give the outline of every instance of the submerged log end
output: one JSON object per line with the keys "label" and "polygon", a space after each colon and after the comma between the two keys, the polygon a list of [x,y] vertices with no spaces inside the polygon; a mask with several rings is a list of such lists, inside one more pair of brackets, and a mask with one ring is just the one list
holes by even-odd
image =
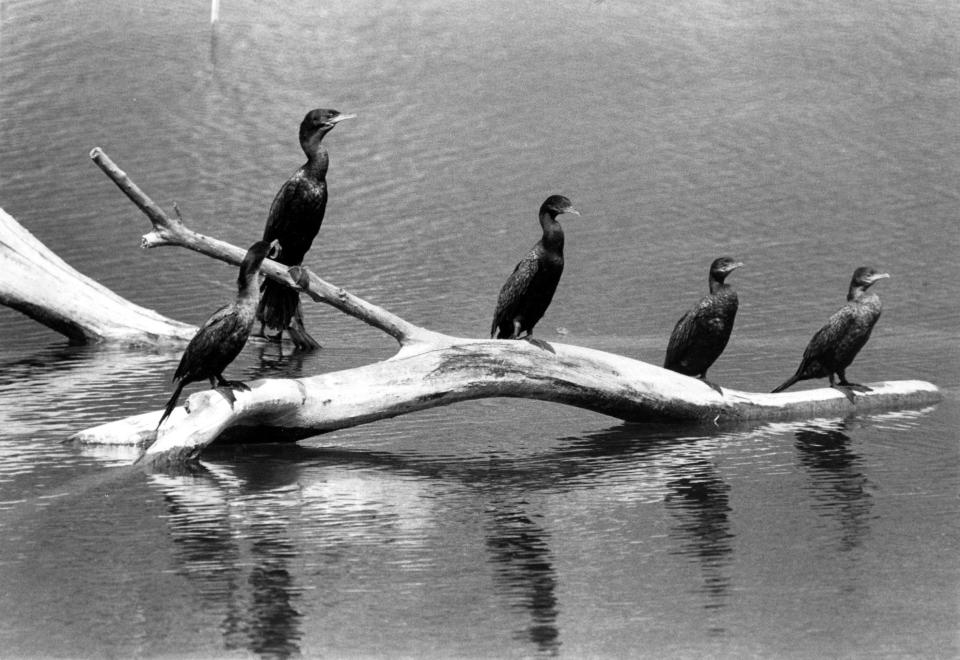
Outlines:
{"label": "submerged log end", "polygon": [[917,380],[879,381],[855,388],[829,387],[781,392],[776,394],[735,392],[730,392],[732,403],[729,413],[721,416],[728,419],[780,419],[854,414],[884,409],[913,408],[936,404],[943,398],[939,388],[929,382]]}
{"label": "submerged log end", "polygon": [[231,427],[242,426],[253,430],[281,427],[284,414],[304,405],[306,394],[303,386],[298,379],[267,379],[249,383],[250,391],[233,390],[234,401],[230,401],[221,388],[204,390],[191,395],[182,406],[175,408],[158,432],[149,435],[157,438],[146,450],[138,463],[159,466],[195,458],[205,447]]}
{"label": "submerged log end", "polygon": [[157,410],[106,423],[80,431],[70,436],[66,442],[87,445],[146,446],[155,439],[155,429],[163,411]]}

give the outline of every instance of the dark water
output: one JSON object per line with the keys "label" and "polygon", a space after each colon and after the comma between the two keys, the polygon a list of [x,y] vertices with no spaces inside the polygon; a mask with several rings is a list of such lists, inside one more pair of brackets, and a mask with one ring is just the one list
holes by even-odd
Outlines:
{"label": "dark water", "polygon": [[[86,158],[100,145],[162,206],[178,203],[192,227],[245,246],[258,237],[272,194],[301,160],[295,130],[305,110],[322,105],[360,115],[331,132],[330,206],[310,264],[326,278],[429,328],[462,335],[484,335],[498,287],[537,233],[536,208],[549,193],[568,194],[584,216],[567,220],[567,269],[539,334],[659,362],[674,320],[703,293],[709,261],[729,253],[747,264],[731,278],[742,296],[737,328],[712,377],[735,388],[767,391],[791,372],[812,332],[841,303],[853,268],[869,263],[892,273],[877,288],[887,307],[872,339],[849,373],[860,381],[919,378],[942,386],[946,399],[932,409],[721,429],[628,427],[600,415],[543,403],[508,400],[472,402],[326,435],[299,443],[212,450],[194,472],[151,474],[129,468],[132,452],[61,444],[75,430],[163,405],[178,353],[67,347],[60,337],[3,308],[0,316],[0,656],[74,657],[303,655],[309,657],[956,657],[960,651],[960,526],[956,515],[960,485],[960,309],[954,284],[960,247],[960,7],[952,2],[473,2],[223,2],[221,25],[211,31],[204,2],[5,1],[0,8],[0,205],[74,266],[142,305],[195,324],[232,295],[233,269],[180,249],[138,250],[147,221]],[[326,348],[303,358],[252,345],[229,371],[230,378],[307,374],[359,365],[392,354],[392,340],[325,307],[307,306],[307,321]]]}

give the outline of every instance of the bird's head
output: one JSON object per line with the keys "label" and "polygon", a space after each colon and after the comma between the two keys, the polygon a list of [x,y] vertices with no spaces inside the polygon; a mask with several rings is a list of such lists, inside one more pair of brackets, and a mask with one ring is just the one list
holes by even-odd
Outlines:
{"label": "bird's head", "polygon": [[552,195],[545,200],[541,206],[540,213],[548,213],[554,218],[559,215],[567,213],[571,214],[580,215],[580,212],[573,207],[571,202],[568,198],[561,195]]}
{"label": "bird's head", "polygon": [[238,285],[243,286],[253,277],[257,274],[265,258],[275,258],[279,255],[281,248],[277,239],[270,242],[260,240],[250,246],[240,266],[238,278]]}
{"label": "bird's head", "polygon": [[857,288],[866,289],[879,280],[891,277],[888,273],[880,272],[871,267],[862,266],[856,269],[851,280],[851,288]]}
{"label": "bird's head", "polygon": [[710,269],[710,276],[718,281],[723,282],[726,277],[735,270],[743,266],[743,263],[735,260],[734,258],[725,256],[715,259],[712,263]]}
{"label": "bird's head", "polygon": [[318,108],[310,111],[306,114],[300,126],[300,141],[302,145],[306,144],[312,139],[320,138],[332,129],[338,122],[348,119],[356,117],[356,114],[345,114],[333,109],[326,109]]}

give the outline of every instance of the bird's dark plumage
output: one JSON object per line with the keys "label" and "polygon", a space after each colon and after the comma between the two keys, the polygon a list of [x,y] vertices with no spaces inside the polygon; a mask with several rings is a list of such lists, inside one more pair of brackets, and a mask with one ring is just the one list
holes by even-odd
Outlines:
{"label": "bird's dark plumage", "polygon": [[[173,410],[184,387],[190,383],[208,379],[213,387],[222,386],[239,389],[247,389],[240,381],[232,382],[224,379],[223,371],[240,353],[248,338],[255,319],[258,296],[257,289],[257,277],[262,263],[277,247],[277,242],[258,241],[249,248],[240,267],[238,279],[238,293],[235,301],[217,310],[205,321],[186,347],[173,378],[177,385],[158,424],[158,428]],[[232,403],[234,394],[228,389],[225,393]]]}
{"label": "bird's dark plumage", "polygon": [[828,377],[831,387],[835,386],[834,375],[839,376],[838,386],[857,386],[847,381],[845,371],[868,340],[874,326],[881,315],[882,307],[878,294],[866,292],[873,283],[890,276],[868,267],[860,267],[854,273],[849,287],[846,304],[829,318],[826,324],[815,333],[805,350],[800,365],[795,374],[772,392],[780,392],[801,380]]}
{"label": "bird's dark plumage", "polygon": [[721,257],[711,264],[709,275],[709,294],[703,297],[697,305],[683,316],[676,324],[669,340],[664,363],[665,368],[687,375],[705,378],[706,372],[724,350],[731,334],[738,307],[737,292],[725,283],[725,277],[743,264],[728,257]]}
{"label": "bird's dark plumage", "polygon": [[544,314],[554,295],[564,267],[564,234],[556,216],[565,213],[580,214],[566,197],[554,195],[545,200],[540,208],[539,217],[543,233],[541,238],[517,265],[501,289],[491,328],[491,338],[516,339],[531,335],[534,327]]}
{"label": "bird's dark plumage", "polygon": [[[328,109],[315,109],[307,113],[300,126],[299,140],[308,160],[281,187],[272,203],[263,236],[264,241],[278,240],[283,249],[278,262],[288,266],[300,265],[306,253],[310,248],[323,222],[327,200],[326,174],[329,162],[327,150],[320,144],[323,138],[338,122],[355,116]],[[278,340],[286,330],[298,348],[316,348],[320,346],[303,327],[298,291],[267,279],[263,285],[257,316],[262,325],[279,330]]]}

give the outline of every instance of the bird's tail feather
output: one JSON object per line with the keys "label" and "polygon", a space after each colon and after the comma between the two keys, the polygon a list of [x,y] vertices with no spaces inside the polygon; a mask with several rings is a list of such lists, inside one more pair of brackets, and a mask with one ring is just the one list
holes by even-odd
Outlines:
{"label": "bird's tail feather", "polygon": [[173,394],[168,402],[162,415],[158,423],[157,428],[158,429],[176,406],[176,404],[183,389],[186,383],[182,381],[178,383],[178,384]]}
{"label": "bird's tail feather", "polygon": [[321,348],[320,343],[310,335],[303,324],[302,311],[298,304],[296,311],[287,328],[288,333],[298,350],[315,350]]}
{"label": "bird's tail feather", "polygon": [[782,391],[786,389],[794,384],[800,380],[800,376],[799,372],[792,376],[779,386],[772,391],[772,393],[777,393]]}
{"label": "bird's tail feather", "polygon": [[281,330],[285,330],[296,313],[299,305],[299,292],[283,285],[266,279],[261,290],[261,296],[257,312],[257,319],[268,327]]}

